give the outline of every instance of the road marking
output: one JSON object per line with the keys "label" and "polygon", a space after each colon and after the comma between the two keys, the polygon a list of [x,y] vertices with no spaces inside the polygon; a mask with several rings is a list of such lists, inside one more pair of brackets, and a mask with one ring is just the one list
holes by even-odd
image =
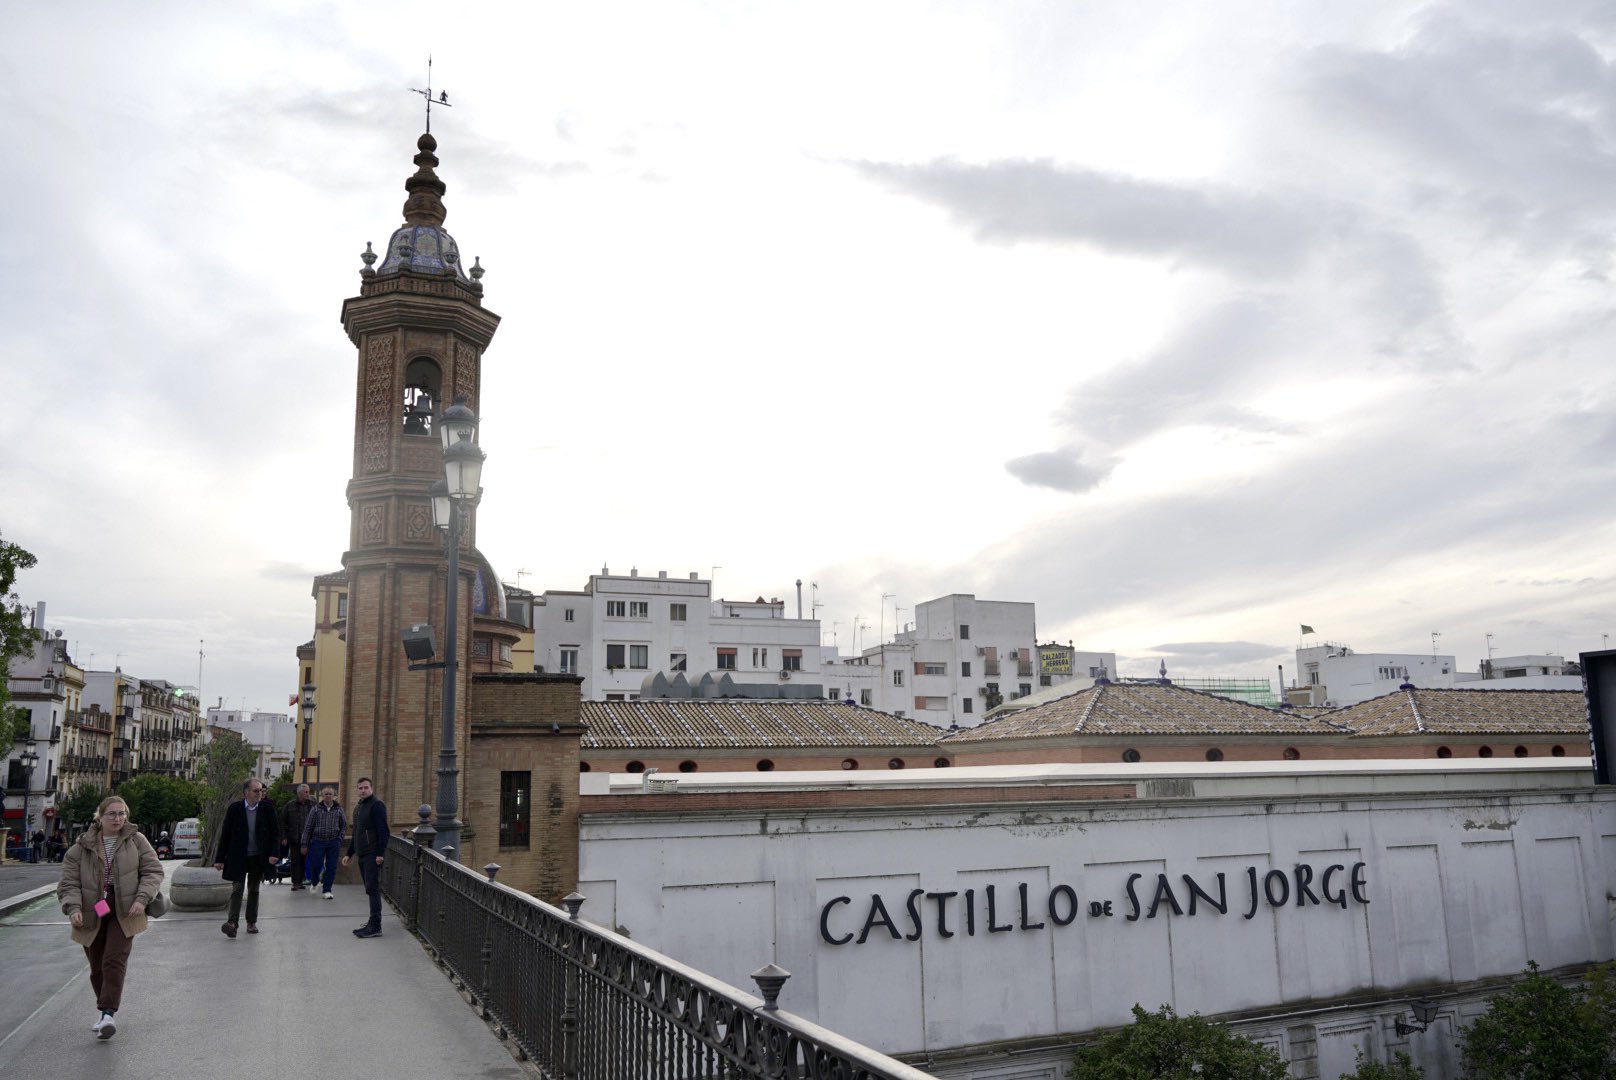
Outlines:
{"label": "road marking", "polygon": [[87,975],[88,967],[81,969],[76,973],[12,1031],[0,1040],[0,1050],[4,1047],[15,1035],[25,1027],[48,1006],[82,976]]}

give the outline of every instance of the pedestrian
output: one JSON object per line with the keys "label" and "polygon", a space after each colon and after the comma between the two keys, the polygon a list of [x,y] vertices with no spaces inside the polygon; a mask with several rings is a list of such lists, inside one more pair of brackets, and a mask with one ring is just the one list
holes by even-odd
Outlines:
{"label": "pedestrian", "polygon": [[355,936],[363,938],[381,936],[381,912],[380,875],[390,834],[387,821],[385,804],[375,796],[370,778],[362,776],[357,783],[357,791],[360,797],[353,814],[353,833],[341,864],[345,866],[357,854],[361,874],[369,902],[369,919],[365,925],[354,930]]}
{"label": "pedestrian", "polygon": [[92,1030],[102,1040],[111,1038],[117,1030],[115,1016],[120,1006],[133,937],[147,929],[146,907],[160,892],[164,876],[162,866],[149,842],[129,820],[127,803],[115,795],[102,800],[91,827],[67,850],[56,894],[62,912],[70,918],[72,940],[84,946],[99,1013]]}
{"label": "pedestrian", "polygon": [[316,881],[320,884],[325,900],[333,899],[332,889],[339,858],[341,841],[346,833],[347,823],[343,808],[336,801],[336,790],[327,786],[322,788],[319,802],[314,805],[307,816],[302,835],[301,852],[304,856],[311,887]]}
{"label": "pedestrian", "polygon": [[37,864],[45,853],[45,835],[42,829],[36,829],[31,838],[32,844],[32,849],[30,861]]}
{"label": "pedestrian", "polygon": [[230,804],[222,823],[215,866],[233,884],[228,917],[221,929],[230,938],[236,937],[244,890],[246,894],[247,933],[256,934],[260,884],[271,860],[277,858],[277,823],[270,805],[262,803],[264,783],[256,778],[249,778],[243,785],[244,799]]}
{"label": "pedestrian", "polygon": [[286,846],[290,869],[291,891],[301,891],[312,883],[309,879],[312,875],[305,871],[305,851],[301,845],[306,822],[315,804],[311,800],[309,784],[300,784],[296,789],[296,797],[280,810],[280,834]]}

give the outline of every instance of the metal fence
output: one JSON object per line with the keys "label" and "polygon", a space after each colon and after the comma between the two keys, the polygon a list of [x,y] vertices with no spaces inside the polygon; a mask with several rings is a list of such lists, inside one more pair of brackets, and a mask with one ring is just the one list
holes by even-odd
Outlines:
{"label": "metal fence", "polygon": [[382,888],[411,931],[421,937],[483,1016],[547,1076],[565,1080],[694,1080],[701,1078],[795,1080],[926,1080],[927,1074],[778,1009],[774,1002],[789,974],[771,963],[753,974],[765,998],[758,999],[578,917],[585,898],[574,893],[561,910],[443,858],[438,852],[394,835],[383,870]]}

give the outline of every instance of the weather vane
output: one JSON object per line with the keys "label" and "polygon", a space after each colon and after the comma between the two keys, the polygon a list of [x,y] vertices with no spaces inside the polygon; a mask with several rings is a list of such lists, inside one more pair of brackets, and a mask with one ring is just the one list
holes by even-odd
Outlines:
{"label": "weather vane", "polygon": [[[421,94],[426,100],[426,133],[430,134],[430,122],[431,110],[434,100],[431,84],[431,77],[432,59],[429,53],[427,85],[425,89],[410,88],[410,92]],[[452,107],[448,101],[446,91],[440,91],[436,103],[444,107]]]}

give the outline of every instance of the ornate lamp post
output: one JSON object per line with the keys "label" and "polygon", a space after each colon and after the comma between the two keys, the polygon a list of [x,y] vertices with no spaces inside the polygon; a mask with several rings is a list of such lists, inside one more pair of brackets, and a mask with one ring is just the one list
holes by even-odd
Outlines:
{"label": "ornate lamp post", "polygon": [[305,683],[301,689],[301,700],[300,705],[302,721],[302,751],[301,756],[302,782],[307,783],[308,779],[307,773],[309,754],[310,730],[314,719],[315,709],[315,686],[311,683]]}
{"label": "ornate lamp post", "polygon": [[30,741],[30,747],[18,756],[26,771],[25,775],[23,805],[23,818],[24,826],[22,834],[23,843],[31,843],[32,833],[35,827],[33,818],[32,803],[34,772],[41,757]]}
{"label": "ornate lamp post", "polygon": [[454,861],[458,856],[462,824],[458,819],[458,770],[455,740],[455,719],[458,667],[459,554],[461,538],[469,508],[480,496],[480,475],[486,455],[475,443],[478,419],[460,396],[440,417],[445,480],[432,486],[434,523],[446,531],[447,583],[440,754],[439,758],[434,847]]}

